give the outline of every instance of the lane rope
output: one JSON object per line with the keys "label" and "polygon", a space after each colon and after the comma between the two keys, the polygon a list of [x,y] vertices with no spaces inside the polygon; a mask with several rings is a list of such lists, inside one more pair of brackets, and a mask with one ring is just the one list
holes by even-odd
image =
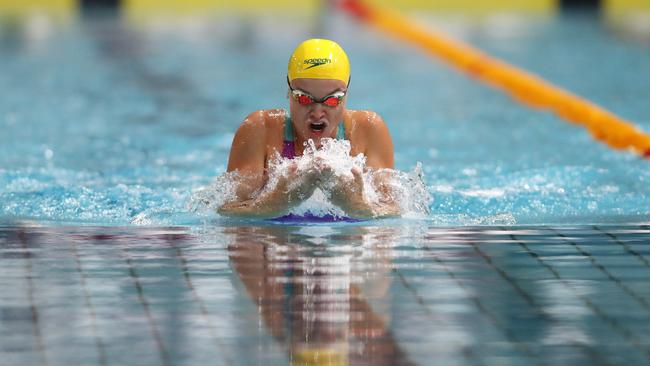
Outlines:
{"label": "lane rope", "polygon": [[338,7],[358,20],[403,40],[412,43],[470,75],[486,83],[503,90],[519,102],[535,108],[550,110],[569,122],[583,126],[589,131],[593,138],[602,142],[615,149],[632,151],[646,158],[650,158],[650,135],[640,130],[632,123],[587,100],[550,83],[533,74],[490,56],[462,42],[453,39],[441,33],[417,24],[395,11],[361,0],[339,0]]}

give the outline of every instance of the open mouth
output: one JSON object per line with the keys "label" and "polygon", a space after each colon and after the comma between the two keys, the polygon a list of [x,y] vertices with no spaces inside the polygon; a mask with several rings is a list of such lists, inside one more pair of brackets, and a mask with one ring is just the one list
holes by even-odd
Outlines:
{"label": "open mouth", "polygon": [[315,132],[321,132],[325,129],[326,125],[326,123],[324,122],[312,122],[314,123],[310,123],[310,129]]}

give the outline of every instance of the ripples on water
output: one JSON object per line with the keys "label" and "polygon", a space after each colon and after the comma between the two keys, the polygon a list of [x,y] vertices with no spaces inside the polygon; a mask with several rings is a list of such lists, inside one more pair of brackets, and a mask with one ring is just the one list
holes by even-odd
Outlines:
{"label": "ripples on water", "polygon": [[379,226],[340,225],[330,226],[208,226],[189,228],[55,228],[17,227],[0,229],[0,255],[3,267],[0,277],[1,338],[0,357],[31,365],[46,360],[51,364],[130,363],[136,357],[141,364],[258,364],[279,365],[323,362],[342,364],[402,365],[439,363],[464,365],[537,364],[645,364],[650,358],[643,343],[650,335],[647,325],[650,295],[647,283],[650,232],[647,226],[606,227],[521,227],[447,228],[399,223]]}

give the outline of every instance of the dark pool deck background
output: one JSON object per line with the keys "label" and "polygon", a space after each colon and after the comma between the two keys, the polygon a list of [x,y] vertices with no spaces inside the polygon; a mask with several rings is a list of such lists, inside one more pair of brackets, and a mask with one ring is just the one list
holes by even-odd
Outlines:
{"label": "dark pool deck background", "polygon": [[0,365],[71,364],[154,364],[177,365],[214,364],[232,365],[301,363],[318,352],[330,364],[432,364],[487,365],[518,364],[566,364],[579,365],[648,364],[650,357],[650,225],[555,227],[477,227],[447,228],[420,226],[377,227],[348,225],[299,227],[261,226],[178,228],[38,227],[16,226],[0,228]]}

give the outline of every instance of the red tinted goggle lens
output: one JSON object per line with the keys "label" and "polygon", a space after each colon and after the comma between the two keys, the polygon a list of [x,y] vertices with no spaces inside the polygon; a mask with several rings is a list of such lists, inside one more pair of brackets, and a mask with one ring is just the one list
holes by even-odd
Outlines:
{"label": "red tinted goggle lens", "polygon": [[339,105],[341,100],[342,100],[342,97],[328,96],[321,102],[324,104],[330,107],[335,107]]}
{"label": "red tinted goggle lens", "polygon": [[337,107],[340,103],[342,99],[345,94],[341,92],[326,97],[320,101],[315,100],[312,96],[298,92],[294,91],[294,95],[299,104],[307,106],[315,103],[321,103],[327,106],[332,107]]}
{"label": "red tinted goggle lens", "polygon": [[307,95],[303,95],[305,94],[301,95],[298,95],[297,97],[297,101],[302,105],[309,105],[314,103],[315,102],[313,98]]}

